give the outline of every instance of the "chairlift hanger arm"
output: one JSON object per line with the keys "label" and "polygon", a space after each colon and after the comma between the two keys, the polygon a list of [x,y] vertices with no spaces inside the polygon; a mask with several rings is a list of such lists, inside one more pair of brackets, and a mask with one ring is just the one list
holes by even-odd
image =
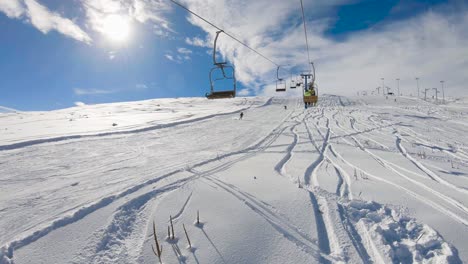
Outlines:
{"label": "chairlift hanger arm", "polygon": [[312,83],[315,83],[315,79],[316,75],[315,66],[313,62],[309,63],[311,64],[312,72]]}
{"label": "chairlift hanger arm", "polygon": [[[278,65],[277,68],[277,80],[284,80],[284,78],[280,78],[279,75],[280,67],[281,69],[282,65]],[[291,74],[291,79],[292,77],[292,72],[291,71],[287,71]],[[287,80],[287,77],[286,78]]]}
{"label": "chairlift hanger arm", "polygon": [[214,41],[213,56],[213,64],[215,65],[224,64],[222,63],[218,63],[216,60],[217,43],[218,38],[220,33],[225,32],[222,30],[220,30],[216,32],[216,36]]}

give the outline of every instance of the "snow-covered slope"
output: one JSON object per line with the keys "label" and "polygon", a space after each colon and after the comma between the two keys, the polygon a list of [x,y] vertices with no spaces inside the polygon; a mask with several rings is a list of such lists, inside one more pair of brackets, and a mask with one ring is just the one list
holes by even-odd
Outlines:
{"label": "snow-covered slope", "polygon": [[231,101],[207,100],[203,98],[179,98],[177,99],[166,99],[150,100],[134,102],[93,105],[86,105],[48,112],[24,112],[1,116],[0,131],[6,131],[0,138],[1,146],[11,145],[10,148],[16,148],[17,144],[38,143],[85,137],[89,136],[134,133],[157,129],[169,124],[188,122],[205,119],[221,113],[225,114],[237,112],[254,105],[265,104],[265,98],[236,99]]}
{"label": "snow-covered slope", "polygon": [[[456,263],[468,261],[468,147],[466,143],[468,128],[467,112],[460,102],[442,106],[410,98],[358,97],[321,96],[319,106],[305,110],[299,99],[238,98],[233,100],[173,99],[81,107],[52,112],[6,115],[0,124],[1,137],[0,143],[0,263],[156,263],[153,222],[162,252],[162,263],[414,263]],[[171,217],[174,227],[175,239],[167,238]],[[184,225],[193,248],[188,248]],[[239,111],[244,111],[244,118],[239,120]],[[198,211],[201,223],[195,224]]]}

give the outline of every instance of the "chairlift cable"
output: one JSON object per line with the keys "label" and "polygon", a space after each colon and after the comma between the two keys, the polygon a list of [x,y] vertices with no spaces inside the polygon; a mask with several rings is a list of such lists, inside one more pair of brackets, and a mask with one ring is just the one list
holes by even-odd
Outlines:
{"label": "chairlift cable", "polygon": [[213,23],[209,21],[201,16],[197,14],[185,6],[178,2],[174,0],[168,0],[170,1],[188,12],[197,17],[205,22],[218,30],[223,31],[223,33],[255,53],[268,61],[278,67],[281,66],[272,60],[256,50],[252,48],[234,36],[227,32],[223,29],[217,26]]}
{"label": "chairlift cable", "polygon": [[[309,48],[308,38],[306,24],[305,16],[304,11],[303,0],[300,0],[301,6],[302,15],[303,21],[304,30],[306,43],[308,59],[308,64],[312,63],[311,62]],[[312,69],[311,70],[312,72]]]}

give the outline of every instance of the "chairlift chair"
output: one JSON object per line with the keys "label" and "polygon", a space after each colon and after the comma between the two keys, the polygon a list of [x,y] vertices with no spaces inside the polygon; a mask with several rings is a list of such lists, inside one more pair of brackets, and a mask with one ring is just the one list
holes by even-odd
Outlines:
{"label": "chairlift chair", "polygon": [[299,80],[296,79],[296,88],[298,88],[302,86],[302,78],[299,78]]}
{"label": "chairlift chair", "polygon": [[296,89],[297,85],[293,80],[291,83],[290,89],[291,88],[292,89]]}
{"label": "chairlift chair", "polygon": [[297,85],[295,80],[291,80],[291,83],[290,88],[292,89],[296,89]]}
{"label": "chairlift chair", "polygon": [[[318,88],[316,83],[315,82],[315,68],[313,64],[314,63],[311,63],[313,71],[312,73],[306,74],[302,74],[300,75],[304,78],[305,82],[303,90],[303,100],[306,108],[309,106],[314,106],[317,104],[318,100]],[[311,79],[311,83],[307,84],[308,78],[309,78]]]}
{"label": "chairlift chair", "polygon": [[276,88],[276,92],[285,92],[286,90],[286,81],[284,79],[280,78],[279,77],[279,72],[280,66],[278,66],[277,69],[277,75]]}
{"label": "chairlift chair", "polygon": [[[216,52],[217,42],[219,35],[222,31],[216,31],[216,36],[214,41],[213,58],[213,63],[215,67],[211,68],[209,76],[210,80],[210,92],[205,94],[208,99],[213,99],[234,98],[236,95],[236,90],[237,86],[235,73],[235,69],[232,65],[227,65],[227,62],[217,62],[216,57]],[[216,83],[226,80],[232,80],[232,89],[222,90],[215,90]],[[223,75],[220,77],[215,77],[220,76],[220,72]]]}
{"label": "chairlift chair", "polygon": [[296,89],[296,81],[297,80],[293,79],[293,77],[291,73],[290,86],[291,89]]}

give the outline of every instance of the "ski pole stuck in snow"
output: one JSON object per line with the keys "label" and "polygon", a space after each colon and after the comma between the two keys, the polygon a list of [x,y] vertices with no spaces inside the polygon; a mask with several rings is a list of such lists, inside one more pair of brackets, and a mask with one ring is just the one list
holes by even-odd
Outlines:
{"label": "ski pole stuck in snow", "polygon": [[151,245],[153,253],[158,257],[160,263],[162,263],[161,259],[162,251],[162,244],[160,247],[156,232],[155,224],[153,220],[153,233],[156,249],[156,251],[153,246],[154,245]]}
{"label": "ski pole stuck in snow", "polygon": [[174,229],[173,225],[172,216],[170,216],[170,222],[172,235],[171,233],[171,239],[174,240],[175,238]]}
{"label": "ski pole stuck in snow", "polygon": [[187,231],[184,224],[183,223],[183,228],[189,245],[190,250],[192,247],[191,242],[188,235]]}
{"label": "ski pole stuck in snow", "polygon": [[200,219],[199,210],[197,210],[197,214],[195,223],[194,224],[195,226],[199,228],[203,228],[203,224],[204,225],[201,221],[200,223]]}

